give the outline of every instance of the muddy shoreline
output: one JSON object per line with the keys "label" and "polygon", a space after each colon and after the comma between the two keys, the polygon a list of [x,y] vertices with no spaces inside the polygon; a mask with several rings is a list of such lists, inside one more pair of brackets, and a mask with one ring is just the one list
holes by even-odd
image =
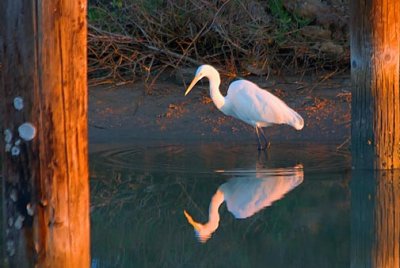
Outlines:
{"label": "muddy shoreline", "polygon": [[[224,115],[216,109],[209,97],[208,82],[199,83],[196,87],[188,96],[184,97],[185,84],[171,77],[167,77],[158,80],[149,94],[145,93],[143,82],[128,84],[122,86],[106,85],[89,88],[89,144],[118,143],[140,143],[213,142],[233,142],[256,143],[254,129],[238,120]],[[288,126],[275,126],[264,129],[267,135],[272,143],[293,142],[344,143],[350,135],[350,106],[351,102],[350,75],[344,74],[327,79],[323,76],[282,78],[276,77],[270,77],[266,80],[258,77],[247,78],[281,98],[291,107],[300,113],[305,121],[305,127],[299,132]],[[226,79],[222,77],[223,83],[221,88],[222,94],[226,92],[228,85]]]}

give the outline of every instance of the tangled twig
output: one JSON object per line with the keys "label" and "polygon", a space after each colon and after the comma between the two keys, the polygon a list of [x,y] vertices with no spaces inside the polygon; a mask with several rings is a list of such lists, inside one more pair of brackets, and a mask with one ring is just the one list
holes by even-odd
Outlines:
{"label": "tangled twig", "polygon": [[[186,0],[151,2],[143,0],[120,0],[112,2],[97,0],[95,4],[90,5],[89,10],[90,25],[88,38],[89,76],[91,84],[114,82],[130,82],[141,76],[146,81],[151,81],[150,77],[157,77],[164,70],[169,67],[176,69],[186,65],[198,65],[205,63],[223,66],[231,76],[253,74],[266,75],[271,69],[277,71],[298,71],[303,72],[325,68],[336,70],[348,67],[349,52],[346,43],[346,33],[336,32],[335,42],[318,37],[318,32],[310,38],[310,30],[303,27],[312,27],[314,32],[320,28],[326,39],[326,30],[309,22],[296,21],[296,15],[290,17],[288,11],[282,11],[289,19],[283,20],[280,14],[272,14],[271,1],[254,0],[246,1],[239,0],[235,1]],[[122,5],[117,8],[111,4],[117,2]]]}

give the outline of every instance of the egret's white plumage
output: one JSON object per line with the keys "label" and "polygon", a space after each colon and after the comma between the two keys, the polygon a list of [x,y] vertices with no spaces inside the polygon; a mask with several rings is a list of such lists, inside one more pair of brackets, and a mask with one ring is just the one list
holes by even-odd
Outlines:
{"label": "egret's white plumage", "polygon": [[233,214],[235,218],[242,219],[250,217],[264,208],[270,206],[276,201],[284,197],[284,195],[291,191],[303,182],[304,175],[303,166],[300,164],[292,168],[266,169],[260,169],[256,167],[256,172],[252,171],[245,173],[241,172],[236,176],[220,186],[212,198],[209,207],[208,221],[203,224],[195,221],[188,212],[184,211],[184,214],[189,222],[193,227],[200,242],[205,243],[216,230],[219,225],[220,218],[218,210],[222,203],[226,202],[227,209]]}
{"label": "egret's white plumage", "polygon": [[209,65],[202,65],[197,70],[194,78],[185,93],[186,96],[198,81],[204,77],[209,78],[210,88],[210,95],[216,107],[225,114],[241,120],[255,127],[260,149],[261,147],[259,132],[261,132],[267,147],[267,141],[261,127],[267,127],[276,124],[286,124],[291,126],[298,130],[302,129],[304,125],[304,120],[298,113],[289,107],[280,99],[264,89],[262,89],[255,84],[247,80],[237,80],[230,84],[227,94],[225,97],[220,93],[219,87],[221,82],[219,73],[215,68]]}

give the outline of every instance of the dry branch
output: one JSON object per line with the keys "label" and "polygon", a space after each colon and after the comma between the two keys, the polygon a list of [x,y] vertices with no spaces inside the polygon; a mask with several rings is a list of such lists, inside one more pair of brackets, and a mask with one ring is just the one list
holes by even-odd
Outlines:
{"label": "dry branch", "polygon": [[[300,18],[290,6],[282,7],[273,14],[271,4],[280,2],[255,0],[247,1],[238,0],[212,1],[208,0],[198,1],[191,0],[163,1],[126,0],[112,2],[121,2],[121,6],[117,8],[108,2],[99,0],[89,8],[89,14],[103,14],[97,19],[92,19],[89,28],[89,77],[92,84],[112,82],[126,82],[142,77],[156,76],[167,67],[178,68],[187,65],[198,65],[206,63],[222,66],[232,75],[265,74],[270,70],[278,72],[287,71],[304,73],[311,70],[328,69],[332,70],[348,68],[349,55],[347,41],[347,33],[343,26],[343,19],[340,25],[328,24],[321,16],[315,21]],[[332,12],[340,12],[330,6],[331,15],[346,17]],[[326,24],[314,25],[322,20]],[[324,11],[328,7],[324,5]]]}

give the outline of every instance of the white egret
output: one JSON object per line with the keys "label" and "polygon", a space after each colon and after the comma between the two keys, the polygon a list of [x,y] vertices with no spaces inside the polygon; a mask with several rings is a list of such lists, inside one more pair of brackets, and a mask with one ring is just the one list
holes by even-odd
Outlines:
{"label": "white egret", "polygon": [[[262,89],[255,84],[247,80],[238,80],[231,83],[228,89],[227,95],[224,97],[220,92],[219,87],[221,82],[219,73],[215,68],[209,65],[202,65],[197,70],[193,80],[185,92],[185,96],[189,93],[196,83],[204,77],[209,78],[210,88],[210,95],[216,107],[226,115],[237,118],[254,127],[258,140],[258,149],[260,150],[269,147],[269,143],[267,140],[262,128],[270,126],[274,124],[286,124],[291,126],[298,130],[302,129],[304,125],[304,120],[298,113],[289,107],[280,99],[266,90]],[[260,138],[260,133],[266,145],[262,146]]]}
{"label": "white egret", "polygon": [[267,206],[280,199],[287,193],[302,183],[304,175],[303,166],[300,164],[292,168],[268,169],[256,169],[256,172],[251,172],[247,173],[239,172],[237,177],[235,177],[220,186],[212,198],[209,207],[209,218],[207,223],[203,224],[197,222],[184,210],[184,214],[190,224],[194,227],[195,233],[200,242],[204,243],[208,240],[218,227],[220,218],[218,209],[225,200],[227,208],[236,218],[241,219],[248,218]]}

